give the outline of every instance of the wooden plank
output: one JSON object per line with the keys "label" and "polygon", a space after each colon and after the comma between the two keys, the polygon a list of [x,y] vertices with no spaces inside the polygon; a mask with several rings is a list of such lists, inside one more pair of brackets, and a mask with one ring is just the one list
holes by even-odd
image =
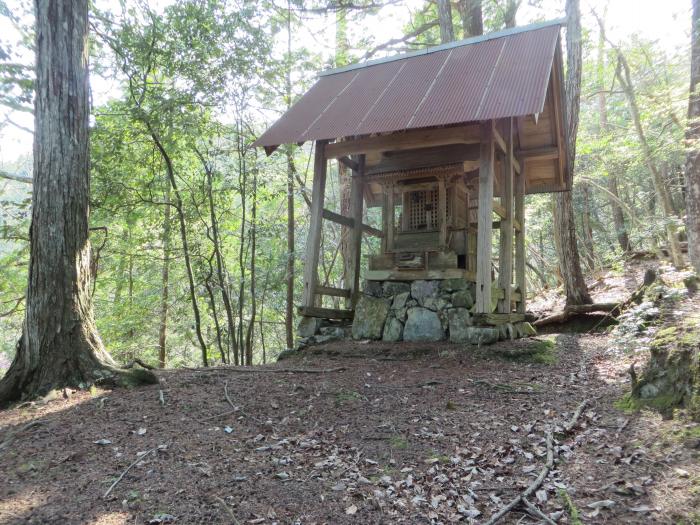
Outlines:
{"label": "wooden plank", "polygon": [[314,167],[314,176],[312,188],[312,200],[310,212],[310,221],[306,249],[302,302],[304,307],[312,307],[315,301],[317,281],[317,269],[318,265],[322,226],[322,217],[325,194],[327,167],[327,161],[325,155],[325,146],[328,141],[316,141]]}
{"label": "wooden plank", "polygon": [[387,214],[387,228],[385,232],[386,236],[386,251],[391,251],[394,247],[395,217],[395,196],[394,183],[390,182],[387,186],[387,195],[386,193],[388,211]]}
{"label": "wooden plank", "polygon": [[559,151],[557,147],[543,147],[526,150],[519,150],[517,154],[526,164],[533,161],[551,160],[559,158]]}
{"label": "wooden plank", "polygon": [[355,162],[357,169],[353,170],[353,175],[351,183],[351,198],[352,220],[355,225],[362,225],[358,228],[354,228],[351,232],[350,253],[350,259],[352,263],[348,280],[346,284],[350,288],[348,291],[349,305],[353,310],[360,295],[360,279],[362,235],[365,226],[362,222],[363,219],[364,195],[364,179],[365,155],[359,155]]}
{"label": "wooden plank", "polygon": [[344,216],[330,210],[324,208],[322,212],[322,217],[325,219],[350,228],[354,228],[354,222],[353,218]]}
{"label": "wooden plank", "polygon": [[431,270],[372,270],[365,273],[365,280],[376,280],[380,281],[393,280],[399,281],[420,280],[437,280],[457,278],[463,278],[475,283],[476,277],[474,272],[456,268],[451,269]]}
{"label": "wooden plank", "polygon": [[[515,237],[515,282],[516,288],[521,295],[516,308],[518,313],[526,313],[526,283],[525,272],[526,264],[525,241],[524,204],[524,200],[526,173],[524,172],[515,180],[514,197],[514,216],[520,227],[516,232]],[[525,165],[523,162],[523,167],[525,170]]]}
{"label": "wooden plank", "polygon": [[384,238],[384,233],[380,230],[371,226],[366,224],[362,224],[362,232],[375,237],[380,238]]}
{"label": "wooden plank", "polygon": [[505,218],[507,214],[506,209],[502,204],[497,201],[494,200],[492,204],[493,210],[493,212],[503,219]]}
{"label": "wooden plank", "polygon": [[474,125],[439,128],[410,130],[384,135],[346,140],[328,145],[327,150],[327,158],[334,158],[343,157],[354,154],[391,151],[398,151],[453,144],[478,144],[480,139],[479,127]]}
{"label": "wooden plank", "polygon": [[500,325],[508,323],[515,323],[525,321],[525,315],[518,313],[481,313],[479,314],[475,314],[473,319],[475,325]]}
{"label": "wooden plank", "polygon": [[331,287],[321,286],[316,286],[316,295],[325,295],[329,296],[351,298],[351,290],[342,288]]}
{"label": "wooden plank", "polygon": [[478,145],[453,144],[445,146],[425,148],[394,152],[388,152],[382,155],[378,163],[366,165],[366,174],[373,175],[390,172],[429,168],[435,168],[451,164],[459,164],[478,159],[479,153]]}
{"label": "wooden plank", "polygon": [[447,200],[446,187],[444,177],[440,177],[438,180],[438,222],[439,236],[438,241],[440,249],[445,249],[447,245]]}
{"label": "wooden plank", "polygon": [[494,178],[494,121],[490,120],[481,124],[481,131],[478,210],[477,254],[476,275],[476,303],[475,307],[477,313],[486,313],[491,311],[491,298],[492,222]]}
{"label": "wooden plank", "polygon": [[513,191],[514,175],[513,154],[513,119],[509,118],[507,123],[506,146],[507,150],[505,156],[502,204],[505,208],[505,216],[502,220],[500,226],[499,257],[499,287],[505,290],[504,298],[498,301],[498,313],[511,313],[511,294],[513,270]]}
{"label": "wooden plank", "polygon": [[327,319],[353,319],[355,313],[351,310],[344,310],[306,306],[299,306],[298,311],[299,315],[303,316]]}
{"label": "wooden plank", "polygon": [[499,132],[497,127],[494,127],[494,138],[497,146],[498,146],[502,153],[507,154],[507,147],[506,142],[503,137]]}

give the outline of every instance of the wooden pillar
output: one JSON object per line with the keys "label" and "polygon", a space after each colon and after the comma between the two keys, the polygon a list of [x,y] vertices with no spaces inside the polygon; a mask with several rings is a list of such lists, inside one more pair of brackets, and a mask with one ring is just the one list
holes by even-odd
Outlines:
{"label": "wooden pillar", "polygon": [[319,255],[322,227],[322,216],[324,204],[327,169],[327,160],[325,154],[326,141],[316,141],[314,163],[314,176],[312,190],[312,200],[310,212],[310,219],[306,250],[306,256],[304,274],[302,305],[306,307],[313,307],[318,283],[317,269],[319,262]]}
{"label": "wooden pillar", "polygon": [[386,251],[393,251],[394,247],[395,216],[395,190],[393,180],[385,185],[385,213],[386,217],[385,228]]}
{"label": "wooden pillar", "polygon": [[492,242],[492,223],[494,176],[494,120],[481,123],[480,167],[479,172],[478,223],[477,244],[476,291],[476,313],[491,313],[491,282]]}
{"label": "wooden pillar", "polygon": [[357,165],[357,170],[353,170],[351,186],[351,203],[352,215],[354,226],[351,232],[351,240],[349,248],[351,264],[350,273],[348,277],[348,283],[350,290],[350,295],[349,306],[353,311],[359,297],[360,287],[361,249],[363,216],[365,155],[359,155],[354,157]]}
{"label": "wooden pillar", "polygon": [[439,246],[441,250],[445,250],[447,245],[447,198],[445,180],[444,176],[440,176],[438,179],[438,217],[439,239]]}
{"label": "wooden pillar", "polygon": [[498,302],[498,313],[511,313],[511,305],[513,266],[513,189],[514,178],[513,145],[513,120],[511,117],[507,122],[506,141],[506,150],[504,166],[505,170],[503,181],[501,203],[507,215],[500,221],[499,264],[499,287],[504,289],[504,297]]}
{"label": "wooden pillar", "polygon": [[526,165],[523,158],[519,159],[520,168],[520,172],[515,179],[515,196],[514,200],[515,214],[515,218],[521,228],[515,233],[515,282],[521,298],[517,305],[517,313],[526,313],[526,286],[525,269],[526,265],[525,244],[525,223],[524,204]]}

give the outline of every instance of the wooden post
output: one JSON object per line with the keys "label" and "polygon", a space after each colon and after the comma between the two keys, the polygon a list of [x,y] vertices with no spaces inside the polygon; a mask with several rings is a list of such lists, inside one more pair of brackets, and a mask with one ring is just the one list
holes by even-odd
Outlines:
{"label": "wooden post", "polygon": [[505,210],[506,217],[500,221],[499,287],[504,289],[504,297],[498,301],[498,313],[511,313],[511,301],[513,266],[513,185],[514,181],[513,142],[513,119],[509,118],[506,139],[505,171],[503,183],[501,204]]}
{"label": "wooden post", "polygon": [[385,187],[385,194],[386,228],[385,232],[386,246],[386,251],[393,251],[394,247],[395,216],[395,190],[393,181],[389,181]]}
{"label": "wooden post", "polygon": [[525,226],[524,203],[526,168],[526,164],[522,158],[519,161],[521,171],[515,179],[515,196],[514,200],[515,212],[515,218],[521,228],[515,233],[515,278],[516,286],[520,294],[521,298],[517,306],[517,312],[524,314],[526,311],[526,286],[525,269],[526,265],[525,254]]}
{"label": "wooden post", "polygon": [[438,217],[439,239],[439,247],[441,250],[445,250],[447,245],[447,198],[445,180],[444,176],[440,176],[438,179]]}
{"label": "wooden post", "polygon": [[365,155],[358,155],[352,159],[356,161],[357,169],[352,171],[351,200],[352,217],[354,222],[349,249],[351,261],[350,275],[348,277],[348,283],[350,290],[349,307],[354,310],[356,304],[359,297],[360,289],[361,245],[362,237],[364,186]]}
{"label": "wooden post", "polygon": [[494,177],[494,120],[489,120],[481,124],[480,166],[479,171],[479,191],[478,214],[476,286],[476,313],[491,313],[491,282],[492,242],[492,220]]}
{"label": "wooden post", "polygon": [[319,255],[322,227],[322,216],[324,203],[327,167],[327,160],[325,154],[326,141],[318,140],[316,144],[314,163],[314,176],[312,190],[312,200],[310,212],[310,221],[306,249],[306,256],[304,272],[303,307],[314,307],[316,288],[318,284],[317,269],[319,261]]}

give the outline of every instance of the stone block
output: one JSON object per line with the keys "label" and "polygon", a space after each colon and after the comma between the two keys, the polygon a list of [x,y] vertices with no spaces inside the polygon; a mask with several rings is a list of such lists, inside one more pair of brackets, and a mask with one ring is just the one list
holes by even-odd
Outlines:
{"label": "stone block", "polygon": [[409,309],[406,324],[404,328],[403,337],[405,341],[423,342],[444,340],[445,336],[441,322],[436,312],[425,308],[417,307]]}
{"label": "stone block", "polygon": [[401,341],[402,339],[404,327],[402,322],[397,319],[392,317],[385,323],[382,340],[389,342],[394,342]]}
{"label": "stone block", "polygon": [[412,282],[410,289],[412,298],[415,299],[420,306],[424,306],[427,299],[432,298],[436,298],[440,281],[430,280],[432,281],[418,280]]}
{"label": "stone block", "polygon": [[306,338],[314,336],[319,330],[322,324],[322,319],[313,317],[302,317],[298,325],[297,330],[297,334],[299,337]]}
{"label": "stone block", "polygon": [[355,339],[381,339],[383,332],[385,322],[389,313],[390,305],[388,300],[381,298],[366,296],[361,296],[356,306],[355,311],[352,328],[352,337]]}
{"label": "stone block", "polygon": [[410,292],[411,288],[410,284],[406,282],[386,281],[382,285],[384,297],[388,297],[395,296],[406,292]]}

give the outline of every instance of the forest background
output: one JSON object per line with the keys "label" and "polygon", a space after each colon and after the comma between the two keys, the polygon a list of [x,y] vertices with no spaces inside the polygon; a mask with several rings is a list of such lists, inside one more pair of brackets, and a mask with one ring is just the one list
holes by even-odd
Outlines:
{"label": "forest background", "polygon": [[[199,364],[205,354],[210,362],[260,363],[269,361],[293,343],[293,305],[299,297],[311,181],[309,144],[284,148],[269,158],[251,142],[313,83],[318,70],[438,44],[445,38],[438,2],[385,0],[332,1],[153,1],[93,2],[90,16],[92,109],[91,152],[91,229],[95,315],[101,337],[115,360],[125,363],[137,358],[150,363],[171,366]],[[690,2],[583,1],[583,78],[575,176],[572,197],[583,270],[590,278],[602,270],[621,273],[625,258],[641,252],[657,252],[667,246],[669,227],[683,240],[685,144],[690,59]],[[9,367],[21,330],[28,265],[31,186],[33,23],[31,2],[0,1],[0,283],[0,374]],[[531,296],[561,285],[550,195],[527,198],[528,281]],[[563,1],[463,0],[450,3],[453,38],[475,35],[464,6],[480,3],[484,33],[563,16]],[[343,279],[342,230],[331,223],[323,231],[321,279],[337,287]],[[331,166],[328,208],[342,210],[342,173]],[[669,199],[658,198],[660,181]]]}

